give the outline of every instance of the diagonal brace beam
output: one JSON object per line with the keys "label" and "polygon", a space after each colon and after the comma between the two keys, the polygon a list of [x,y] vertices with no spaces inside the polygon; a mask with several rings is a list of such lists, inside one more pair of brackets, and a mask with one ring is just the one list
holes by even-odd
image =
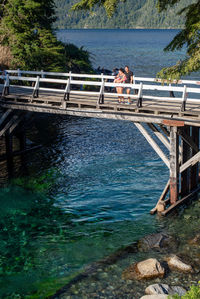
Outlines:
{"label": "diagonal brace beam", "polygon": [[163,135],[154,124],[150,123],[148,125],[151,130],[153,131],[156,136],[165,146],[169,151],[170,149],[170,144],[167,138],[164,136]]}
{"label": "diagonal brace beam", "polygon": [[200,152],[199,152],[196,154],[186,162],[180,166],[180,172],[182,172],[188,168],[188,167],[193,166],[197,163],[200,162]]}
{"label": "diagonal brace beam", "polygon": [[145,138],[155,151],[163,161],[166,165],[169,169],[170,167],[170,165],[169,160],[157,144],[154,140],[149,134],[146,130],[141,124],[141,123],[134,122],[136,123],[134,123],[135,125]]}

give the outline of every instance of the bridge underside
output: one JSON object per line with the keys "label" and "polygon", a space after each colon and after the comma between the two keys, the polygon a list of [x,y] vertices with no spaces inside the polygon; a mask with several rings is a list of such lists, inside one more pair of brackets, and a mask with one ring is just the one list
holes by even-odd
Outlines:
{"label": "bridge underside", "polygon": [[[132,104],[122,103],[118,103],[117,94],[115,99],[107,97],[106,96],[101,104],[95,96],[82,96],[70,95],[70,99],[66,100],[61,95],[44,92],[41,92],[39,97],[34,97],[26,91],[26,95],[19,87],[17,90],[11,89],[9,94],[3,96],[0,101],[0,107],[5,111],[0,121],[0,136],[6,135],[7,158],[12,159],[12,136],[15,129],[23,119],[26,112],[35,112],[57,114],[110,119],[132,121],[145,138],[163,161],[169,170],[169,179],[157,204],[151,211],[152,214],[156,212],[166,215],[181,204],[187,201],[197,193],[199,189],[199,172],[198,165],[200,160],[199,143],[200,107],[195,104],[188,104],[186,111],[181,111],[180,104],[172,100],[170,104],[165,102],[159,102],[147,99],[143,100],[142,107],[138,107],[137,102],[133,100]],[[163,144],[160,147],[159,143]]]}

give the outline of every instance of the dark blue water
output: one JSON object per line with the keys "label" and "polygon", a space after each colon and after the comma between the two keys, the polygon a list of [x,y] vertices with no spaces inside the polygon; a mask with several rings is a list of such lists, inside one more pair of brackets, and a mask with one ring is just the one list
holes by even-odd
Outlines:
{"label": "dark blue water", "polygon": [[179,31],[177,30],[173,30],[129,29],[123,29],[119,30],[113,29],[100,30],[93,29],[81,30],[75,29],[73,30],[60,30],[57,34],[58,38],[64,42],[69,43],[74,43],[80,47],[82,46],[92,54],[93,60],[93,65],[96,67],[100,66],[111,70],[115,67],[122,67],[128,64],[134,72],[136,76],[148,76],[155,77],[157,72],[163,67],[172,65],[177,61],[184,58],[185,51],[169,52],[163,52],[163,50]]}
{"label": "dark blue water", "polygon": [[[129,122],[57,116],[41,116],[29,130],[28,139],[43,146],[37,153],[29,154],[25,157],[23,165],[18,157],[15,161],[14,180],[8,184],[5,180],[8,176],[6,164],[1,162],[1,181],[5,185],[0,189],[1,211],[0,224],[1,228],[0,237],[0,270],[1,278],[0,297],[5,298],[14,298],[19,294],[23,297],[28,294],[32,294],[29,298],[44,298],[67,281],[71,276],[88,264],[101,258],[130,243],[146,234],[160,229],[163,224],[159,219],[149,215],[149,210],[155,205],[168,178],[168,170],[144,139],[133,124]],[[74,43],[79,46],[83,46],[92,53],[94,66],[103,66],[110,69],[127,64],[132,68],[137,76],[154,76],[161,67],[175,63],[179,57],[183,57],[184,53],[163,54],[163,49],[178,31],[172,30],[63,30],[56,33],[62,41]]]}

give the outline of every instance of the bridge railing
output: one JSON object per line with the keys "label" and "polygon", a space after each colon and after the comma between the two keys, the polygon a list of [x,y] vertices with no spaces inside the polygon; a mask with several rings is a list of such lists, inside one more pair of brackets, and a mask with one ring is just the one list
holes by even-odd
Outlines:
{"label": "bridge railing", "polygon": [[[80,78],[88,78],[97,79],[110,80],[114,80],[115,76],[110,75],[98,74],[79,74],[70,72],[66,73],[58,72],[46,72],[42,70],[40,71],[24,71],[19,69],[17,70],[7,70],[3,72],[9,74],[11,74],[9,75],[15,74],[19,76],[22,76],[22,74],[39,76],[43,78],[47,76],[62,77],[63,77],[67,78],[71,76],[75,78],[77,77]],[[196,80],[174,80],[170,81],[157,78],[141,77],[134,76],[134,81],[139,82],[149,82],[154,83],[169,84],[182,85],[186,84],[193,85],[200,85],[200,81]]]}
{"label": "bridge railing", "polygon": [[[164,86],[162,79],[150,78],[134,77],[134,84],[123,83],[125,84],[111,82],[114,80],[114,76],[86,74],[62,73],[29,71],[13,70],[9,70],[0,76],[4,80],[3,91],[2,95],[9,95],[9,87],[28,89],[32,90],[32,98],[37,98],[40,92],[51,92],[58,93],[63,95],[62,102],[63,108],[66,108],[66,102],[70,100],[70,95],[80,95],[97,96],[97,104],[104,104],[105,96],[108,101],[112,102],[112,99],[118,97],[129,97],[136,100],[138,107],[142,107],[143,101],[148,100],[171,102],[173,97],[173,101],[180,102],[180,108],[182,111],[186,110],[186,103],[193,103],[200,104],[200,87],[191,87],[187,85],[200,85],[200,81],[188,80],[180,80]],[[115,88],[119,86],[125,88],[130,88],[131,90],[138,91],[134,94],[116,94]],[[83,90],[83,85],[88,88],[92,86],[97,90]],[[170,93],[171,96],[167,96],[166,92]],[[188,96],[193,94],[193,98]],[[174,96],[175,93],[180,96]],[[57,78],[59,77],[63,77],[63,79]],[[146,82],[151,84],[145,84]]]}

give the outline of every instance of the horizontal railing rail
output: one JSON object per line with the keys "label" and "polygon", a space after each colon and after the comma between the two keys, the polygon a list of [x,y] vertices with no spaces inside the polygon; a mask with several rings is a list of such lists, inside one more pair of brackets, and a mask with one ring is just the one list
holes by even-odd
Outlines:
{"label": "horizontal railing rail", "polygon": [[[22,76],[22,74],[33,75],[44,77],[47,76],[53,76],[66,77],[73,76],[71,77],[86,78],[101,79],[108,80],[106,79],[114,80],[115,76],[111,75],[97,74],[80,74],[68,72],[69,73],[55,72],[46,72],[42,70],[40,71],[24,71],[19,69],[17,70],[5,70],[4,73],[11,74],[17,74],[18,76]],[[183,84],[200,85],[200,81],[196,80],[171,80],[171,81],[158,78],[140,77],[134,76],[134,81],[145,82],[157,83],[166,84],[175,84],[175,85],[179,84]]]}
{"label": "horizontal railing rail", "polygon": [[[103,104],[105,95],[110,101],[114,97],[129,97],[137,100],[137,106],[142,107],[143,100],[166,101],[164,102],[172,101],[172,97],[173,95],[173,101],[181,102],[181,110],[185,111],[186,107],[186,103],[196,103],[200,104],[200,98],[189,98],[188,94],[200,94],[200,82],[192,80],[186,80],[172,81],[176,85],[169,84],[165,85],[161,79],[154,78],[134,77],[134,83],[114,83],[114,76],[90,74],[59,73],[53,72],[12,70],[8,70],[3,72],[0,77],[4,82],[2,95],[9,95],[9,87],[13,87],[26,89],[30,89],[33,91],[32,98],[37,98],[40,91],[53,92],[63,94],[63,107],[67,107],[65,102],[69,99],[70,94],[83,95],[93,95],[98,96],[98,104]],[[134,94],[119,94],[113,91],[118,86],[129,89],[138,91]],[[145,94],[148,92],[169,92],[171,96],[156,94]],[[100,90],[84,90],[84,87],[88,87],[92,86]],[[181,93],[181,96],[175,96],[174,93]],[[192,87],[189,85],[198,85],[199,87]],[[26,82],[25,86],[22,82]],[[20,84],[15,83],[20,81]],[[50,76],[56,77],[54,79]],[[57,85],[61,85],[61,87]]]}

